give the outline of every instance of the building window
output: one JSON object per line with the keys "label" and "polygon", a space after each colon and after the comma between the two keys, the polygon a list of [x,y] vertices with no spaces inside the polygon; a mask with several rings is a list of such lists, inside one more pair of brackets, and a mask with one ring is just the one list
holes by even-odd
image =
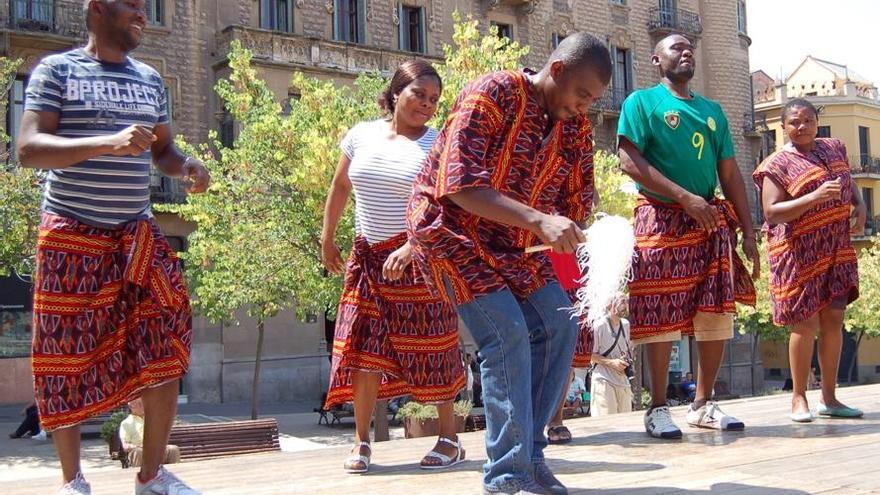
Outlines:
{"label": "building window", "polygon": [[293,9],[292,0],[260,0],[260,27],[263,29],[285,32],[293,32]]}
{"label": "building window", "polygon": [[14,274],[6,277],[0,277],[0,358],[28,357],[31,353],[32,331],[32,285]]}
{"label": "building window", "polygon": [[673,27],[677,26],[677,4],[676,0],[658,0],[659,13],[660,17],[660,23],[662,27]]}
{"label": "building window", "polygon": [[612,88],[613,90],[613,104],[614,108],[620,108],[625,97],[632,91],[634,86],[632,60],[631,52],[628,50],[612,46],[613,66]]}
{"label": "building window", "polygon": [[776,131],[772,129],[762,132],[762,143],[763,141],[762,152],[760,157],[761,161],[776,151]]}
{"label": "building window", "polygon": [[747,34],[747,27],[746,6],[744,0],[737,0],[737,25],[739,33]]}
{"label": "building window", "polygon": [[610,0],[610,3],[614,5],[625,6],[626,6],[627,3],[626,0]]}
{"label": "building window", "polygon": [[426,53],[425,11],[423,7],[416,7],[399,4],[399,46],[400,50],[418,53]]}
{"label": "building window", "polygon": [[861,187],[862,196],[867,212],[866,218],[873,223],[872,221],[874,217],[873,204],[873,189],[869,187]]}
{"label": "building window", "polygon": [[554,32],[551,37],[551,47],[554,49],[564,40],[566,36],[558,33]]}
{"label": "building window", "polygon": [[145,3],[146,16],[149,24],[156,25],[164,25],[164,0],[146,0]]}
{"label": "building window", "polygon": [[496,27],[497,31],[497,36],[502,38],[506,38],[513,41],[513,30],[511,24],[498,23],[494,21],[490,21],[490,25]]}
{"label": "building window", "polygon": [[830,126],[818,126],[817,131],[817,137],[824,138],[830,138],[831,136],[831,130]]}
{"label": "building window", "polygon": [[870,165],[871,159],[870,155],[871,153],[869,141],[869,127],[859,126],[858,128],[860,161],[862,166]]}
{"label": "building window", "polygon": [[50,31],[54,28],[55,8],[54,2],[43,0],[12,0],[11,7],[13,9],[12,16],[16,26],[31,30],[43,30]]}
{"label": "building window", "polygon": [[334,40],[355,43],[365,43],[365,11],[364,4],[365,0],[335,0],[334,19]]}
{"label": "building window", "polygon": [[9,96],[9,111],[7,111],[6,127],[7,133],[10,138],[8,145],[9,158],[15,158],[16,154],[15,145],[19,131],[22,116],[24,108],[24,91],[26,83],[23,79],[14,79]]}
{"label": "building window", "polygon": [[219,129],[219,140],[222,146],[228,149],[234,148],[235,140],[235,122],[233,117],[228,111],[224,110],[222,120],[221,118]]}

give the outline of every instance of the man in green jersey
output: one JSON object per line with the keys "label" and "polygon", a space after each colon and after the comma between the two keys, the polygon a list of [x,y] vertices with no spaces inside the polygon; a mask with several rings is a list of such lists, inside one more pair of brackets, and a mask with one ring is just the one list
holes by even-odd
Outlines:
{"label": "man in green jersey", "polygon": [[[694,335],[700,348],[696,397],[687,414],[687,422],[693,426],[730,430],[743,430],[744,423],[722,412],[710,399],[727,340],[732,337],[735,302],[754,305],[754,289],[744,265],[736,253],[737,227],[743,231],[743,250],[758,270],[758,254],[743,180],[736,163],[728,121],[720,105],[688,89],[695,70],[694,47],[686,37],[673,33],[657,43],[652,61],[662,80],[657,86],[634,92],[624,103],[618,127],[620,167],[636,182],[641,193],[635,211],[636,257],[630,289],[631,336],[634,342],[645,344],[650,367],[652,406],[645,415],[646,432],[657,438],[678,439],[683,435],[671,418],[666,402],[669,362],[673,343],[686,335]],[[718,182],[728,202],[714,196]]]}

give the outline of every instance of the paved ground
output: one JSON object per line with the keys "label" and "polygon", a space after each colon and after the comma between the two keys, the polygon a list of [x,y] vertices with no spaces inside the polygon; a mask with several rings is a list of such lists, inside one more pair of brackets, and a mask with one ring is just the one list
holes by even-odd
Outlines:
{"label": "paved ground", "polygon": [[[746,432],[730,433],[685,428],[685,439],[676,442],[653,440],[643,433],[641,412],[601,418],[582,418],[567,422],[575,438],[570,445],[550,447],[547,452],[549,465],[570,488],[571,494],[600,495],[655,495],[664,494],[701,495],[733,494],[740,495],[880,495],[880,470],[876,461],[880,454],[880,384],[841,389],[840,394],[844,401],[868,411],[865,418],[857,420],[820,420],[811,424],[792,424],[787,418],[789,395],[778,395],[725,402],[724,409],[748,422]],[[284,431],[299,431],[320,448],[183,463],[173,466],[173,471],[209,495],[331,494],[345,495],[413,493],[423,495],[474,494],[480,491],[481,465],[485,460],[482,432],[462,434],[469,460],[450,471],[429,473],[418,469],[416,462],[433,443],[432,438],[393,441],[376,445],[371,472],[366,476],[345,475],[340,467],[349,447],[344,435],[321,444],[329,429],[308,424],[309,415],[278,415]],[[58,483],[57,474],[48,472],[51,462],[40,456],[15,462],[8,456],[0,458],[0,471],[7,480],[0,480],[0,495],[52,494]],[[116,467],[94,467],[86,470],[96,495],[131,493],[133,472]],[[673,417],[684,427],[684,407],[673,408]],[[818,402],[817,392],[809,392],[814,407]],[[41,473],[25,466],[28,462],[35,463]],[[49,446],[25,447],[40,450]],[[350,434],[350,428],[338,431]]]}

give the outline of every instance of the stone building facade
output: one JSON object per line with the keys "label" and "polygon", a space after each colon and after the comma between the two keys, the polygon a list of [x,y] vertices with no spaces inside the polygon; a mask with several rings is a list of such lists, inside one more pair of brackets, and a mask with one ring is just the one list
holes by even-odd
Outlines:
{"label": "stone building facade", "polygon": [[[297,93],[290,83],[293,70],[346,84],[363,71],[392,72],[400,62],[417,55],[439,61],[443,45],[452,43],[453,11],[477,19],[485,32],[495,23],[503,34],[532,48],[524,63],[538,69],[561,38],[580,29],[597,35],[611,46],[615,64],[613,85],[592,112],[597,146],[612,149],[621,102],[630,91],[655,84],[659,78],[650,61],[654,43],[670,32],[682,32],[696,41],[698,66],[693,89],[721,102],[730,120],[741,168],[746,175],[754,168],[757,142],[753,124],[744,0],[401,0],[146,0],[150,26],[134,56],[156,68],[168,84],[174,129],[191,142],[203,142],[211,128],[228,138],[235,133],[234,123],[226,116],[213,89],[215,82],[228,74],[226,55],[230,43],[237,39],[253,51],[255,63],[280,102]],[[7,125],[14,135],[20,113],[20,96],[30,70],[45,55],[81,44],[85,38],[82,0],[12,0],[0,4],[0,55],[24,59],[11,93]],[[309,398],[317,402],[327,382],[328,364],[324,321],[299,322],[292,314],[283,314],[266,329],[263,400],[273,402]],[[197,402],[247,401],[256,338],[252,322],[232,327],[196,321],[192,367],[182,391]],[[17,378],[0,386],[0,403],[30,400],[29,360],[24,356],[0,359],[0,372]],[[193,227],[170,215],[157,218],[174,245],[182,250]],[[157,175],[153,185],[153,201],[176,201],[182,198],[175,182]]]}

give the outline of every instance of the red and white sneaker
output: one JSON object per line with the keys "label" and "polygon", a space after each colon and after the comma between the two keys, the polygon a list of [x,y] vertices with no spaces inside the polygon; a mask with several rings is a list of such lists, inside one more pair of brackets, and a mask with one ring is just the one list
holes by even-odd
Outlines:
{"label": "red and white sneaker", "polygon": [[152,479],[142,484],[140,480],[136,475],[135,491],[135,495],[201,495],[201,493],[191,488],[163,466],[160,466],[157,475]]}

